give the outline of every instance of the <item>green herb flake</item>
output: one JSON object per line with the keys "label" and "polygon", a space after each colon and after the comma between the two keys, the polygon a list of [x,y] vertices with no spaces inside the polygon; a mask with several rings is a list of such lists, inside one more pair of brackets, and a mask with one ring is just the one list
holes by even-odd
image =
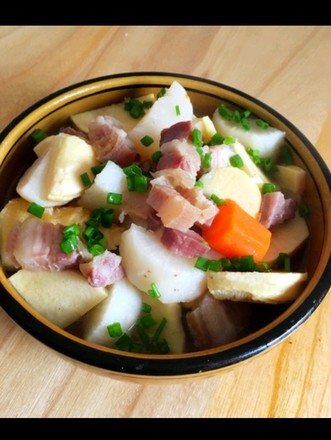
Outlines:
{"label": "green herb flake", "polygon": [[110,337],[114,338],[118,338],[123,335],[122,327],[121,326],[120,322],[115,322],[107,326],[107,329]]}
{"label": "green herb flake", "polygon": [[80,177],[82,182],[84,186],[85,187],[89,187],[92,183],[90,178],[87,172],[86,172],[80,175]]}
{"label": "green herb flake", "polygon": [[236,143],[236,138],[231,136],[224,138],[223,143],[223,144],[227,145],[231,145]]}
{"label": "green herb flake", "polygon": [[262,194],[264,194],[271,193],[276,191],[276,185],[270,182],[268,182],[263,184],[261,190]]}
{"label": "green herb flake", "polygon": [[162,87],[159,92],[158,92],[156,96],[157,96],[157,99],[163,97],[165,94],[167,90],[165,87]]}
{"label": "green herb flake", "polygon": [[293,165],[294,161],[293,160],[292,154],[290,149],[289,146],[285,145],[283,145],[280,147],[279,156],[279,163],[287,165]]}
{"label": "green herb flake", "polygon": [[145,147],[149,147],[152,143],[153,145],[154,139],[148,135],[146,135],[140,139],[141,144],[145,146]]}
{"label": "green herb flake", "polygon": [[309,217],[311,213],[311,209],[309,205],[303,202],[299,204],[298,208],[298,212],[300,216],[304,218],[308,218]]}
{"label": "green herb flake", "polygon": [[148,304],[143,302],[141,308],[142,313],[150,313],[152,310],[152,306]]}
{"label": "green herb flake", "polygon": [[192,130],[192,138],[193,144],[197,147],[202,147],[203,145],[203,140],[201,131],[198,129],[196,128]]}
{"label": "green herb flake", "polygon": [[231,156],[229,160],[230,160],[231,167],[232,166],[238,168],[242,168],[244,164],[244,163],[240,155],[238,154],[234,154],[236,155]]}
{"label": "green herb flake", "polygon": [[121,205],[123,200],[123,195],[119,193],[117,193],[109,192],[107,195],[107,203],[118,206],[119,205]]}
{"label": "green herb flake", "polygon": [[181,112],[180,110],[180,106],[178,105],[176,105],[175,108],[176,116],[180,116]]}
{"label": "green herb flake", "polygon": [[157,286],[156,283],[152,282],[150,288],[147,293],[153,298],[155,298],[157,299],[161,297],[161,295]]}
{"label": "green herb flake", "polygon": [[226,204],[225,203],[224,199],[220,198],[215,194],[213,193],[210,197],[210,198],[217,206],[221,206]]}
{"label": "green herb flake", "polygon": [[222,145],[224,139],[220,134],[219,132],[216,132],[211,138],[208,144],[209,146]]}
{"label": "green herb flake", "polygon": [[261,119],[256,119],[255,124],[262,129],[263,129],[265,130],[269,128],[269,124],[265,121]]}
{"label": "green herb flake", "polygon": [[106,165],[106,163],[104,163],[91,167],[91,170],[94,175],[95,176],[101,172],[104,168]]}
{"label": "green herb flake", "polygon": [[45,208],[34,202],[31,202],[27,209],[27,213],[28,212],[38,218],[42,218],[43,214],[44,214]]}
{"label": "green herb flake", "polygon": [[42,129],[36,128],[38,129],[35,129],[31,135],[30,135],[34,142],[36,144],[40,143],[43,140],[47,137],[48,137],[48,134],[44,131]]}
{"label": "green herb flake", "polygon": [[162,156],[162,154],[160,150],[157,151],[156,151],[152,154],[151,158],[153,163],[158,163],[158,162]]}
{"label": "green herb flake", "polygon": [[201,270],[206,272],[208,270],[210,261],[209,259],[201,256],[199,256],[196,261],[194,267]]}

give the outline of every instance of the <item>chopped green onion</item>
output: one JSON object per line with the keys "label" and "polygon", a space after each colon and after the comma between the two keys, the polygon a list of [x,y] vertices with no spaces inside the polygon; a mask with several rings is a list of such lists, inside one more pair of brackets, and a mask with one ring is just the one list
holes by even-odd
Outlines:
{"label": "chopped green onion", "polygon": [[261,159],[261,163],[260,165],[263,171],[267,173],[272,173],[276,171],[277,169],[277,167],[275,163],[272,158],[263,158]]}
{"label": "chopped green onion", "polygon": [[131,165],[123,168],[123,171],[127,176],[142,175],[142,171],[140,167],[134,164]]}
{"label": "chopped green onion", "polygon": [[224,199],[219,198],[216,194],[212,194],[210,197],[210,198],[217,206],[221,206],[225,204],[225,203]]}
{"label": "chopped green onion", "polygon": [[210,260],[208,268],[209,270],[217,272],[221,270],[222,268],[222,264],[220,260]]}
{"label": "chopped green onion", "polygon": [[231,136],[224,138],[223,143],[223,144],[230,145],[236,143],[236,138],[235,138]]}
{"label": "chopped green onion", "polygon": [[225,119],[229,121],[233,119],[233,112],[226,106],[227,105],[223,103],[218,107],[218,111],[221,116]]}
{"label": "chopped green onion", "polygon": [[83,235],[83,238],[87,241],[97,241],[101,240],[104,236],[104,235],[101,231],[97,229],[92,226],[88,226],[84,231],[82,235]]}
{"label": "chopped green onion", "polygon": [[143,101],[143,102],[138,99],[134,98],[126,98],[124,104],[124,109],[129,112],[130,116],[135,119],[137,119],[145,114],[144,108],[149,108],[154,104],[150,101]]}
{"label": "chopped green onion", "polygon": [[92,173],[96,176],[98,174],[103,170],[106,165],[106,163],[104,163],[91,167],[91,169]]}
{"label": "chopped green onion", "polygon": [[273,265],[273,268],[277,269],[281,269],[283,268],[286,272],[290,272],[291,268],[291,260],[290,256],[286,253],[282,253],[281,251],[278,256]]}
{"label": "chopped green onion", "polygon": [[148,304],[143,302],[141,307],[141,311],[144,313],[150,313],[152,309],[151,305]]}
{"label": "chopped green onion", "polygon": [[100,221],[101,225],[105,228],[109,228],[112,226],[114,215],[114,210],[112,209],[107,209],[109,210],[105,210],[102,215]]}
{"label": "chopped green onion", "polygon": [[241,119],[246,118],[247,118],[251,115],[251,111],[247,109],[243,111],[241,115]]}
{"label": "chopped green onion", "polygon": [[232,264],[230,259],[225,257],[224,257],[220,259],[222,266],[223,269],[226,270],[231,270],[232,268]]}
{"label": "chopped green onion", "polygon": [[147,192],[148,188],[148,181],[147,177],[142,175],[138,176],[139,175],[135,175],[131,176],[127,176],[127,185],[128,191],[145,192]]}
{"label": "chopped green onion", "polygon": [[204,186],[202,181],[200,180],[198,180],[196,181],[194,186],[196,187],[203,188],[203,186]]}
{"label": "chopped green onion", "polygon": [[110,337],[115,338],[117,338],[123,335],[123,333],[120,322],[114,322],[114,323],[107,326],[107,329]]}
{"label": "chopped green onion", "polygon": [[194,267],[203,271],[207,271],[209,267],[210,260],[204,257],[200,256],[199,256],[196,261]]}
{"label": "chopped green onion", "polygon": [[38,218],[42,218],[43,214],[44,214],[45,208],[34,202],[31,202],[27,209],[27,213],[28,212]]}
{"label": "chopped green onion", "polygon": [[107,195],[107,203],[114,205],[122,205],[123,195],[119,193],[115,193],[109,192]]}
{"label": "chopped green onion", "polygon": [[304,218],[308,218],[311,213],[311,209],[309,205],[303,202],[299,204],[298,209],[299,215]]}
{"label": "chopped green onion", "polygon": [[250,147],[248,147],[246,151],[248,151],[247,152],[251,158],[255,165],[259,166],[261,164],[261,160],[259,150],[255,149],[253,149]]}
{"label": "chopped green onion", "polygon": [[126,351],[130,352],[132,348],[133,342],[130,336],[126,333],[124,333],[115,343],[115,347],[119,350]]}
{"label": "chopped green onion", "polygon": [[192,135],[192,139],[193,143],[196,147],[202,147],[203,145],[203,140],[201,131],[199,129],[195,128],[194,130],[193,128],[191,135]]}
{"label": "chopped green onion", "polygon": [[266,183],[264,183],[261,190],[262,194],[270,193],[275,192],[276,189],[276,185],[270,182]]}
{"label": "chopped green onion", "polygon": [[249,271],[247,272],[255,271],[259,271],[259,268],[254,259],[252,255],[248,255],[240,258],[239,265],[240,271]]}
{"label": "chopped green onion", "polygon": [[78,235],[79,235],[81,231],[78,225],[74,223],[64,228],[63,233],[64,236],[71,235],[71,234]]}
{"label": "chopped green onion", "polygon": [[230,164],[234,167],[240,168],[243,167],[244,164],[242,159],[240,155],[238,154],[234,154],[236,155],[231,156],[229,160],[230,160]]}
{"label": "chopped green onion", "polygon": [[147,293],[153,298],[160,298],[161,296],[161,295],[156,284],[156,283],[152,282],[150,288]]}
{"label": "chopped green onion", "polygon": [[238,123],[241,121],[241,116],[239,111],[238,110],[234,110],[233,113],[233,120]]}
{"label": "chopped green onion", "polygon": [[179,116],[181,114],[180,110],[180,106],[178,105],[175,106],[176,116]]}
{"label": "chopped green onion", "polygon": [[269,125],[267,122],[261,119],[257,119],[255,122],[257,126],[265,130],[268,129]]}
{"label": "chopped green onion", "polygon": [[161,334],[163,331],[167,323],[167,322],[166,318],[163,317],[156,330],[152,338],[152,341],[155,342],[160,338]]}
{"label": "chopped green onion", "polygon": [[145,136],[144,137],[140,139],[141,144],[145,146],[145,147],[149,147],[154,141],[153,138],[147,135]]}
{"label": "chopped green onion", "polygon": [[157,345],[158,353],[162,354],[166,354],[170,352],[170,349],[168,344],[166,340],[164,339],[160,340],[162,341],[158,341]]}
{"label": "chopped green onion", "polygon": [[40,129],[35,129],[33,133],[32,132],[31,137],[34,141],[36,145],[37,144],[39,143],[47,137],[48,137],[48,134],[44,131]]}
{"label": "chopped green onion", "polygon": [[211,152],[207,152],[209,153],[204,154],[202,161],[202,164],[203,168],[210,168],[211,166],[212,160],[212,156]]}
{"label": "chopped green onion", "polygon": [[159,151],[155,151],[152,155],[151,158],[153,163],[157,163],[161,157],[162,155],[161,151],[157,150]]}
{"label": "chopped green onion", "polygon": [[136,326],[137,332],[140,338],[143,343],[147,347],[147,351],[150,344],[150,338],[148,334],[139,319],[136,323]]}
{"label": "chopped green onion", "polygon": [[148,328],[152,327],[156,322],[151,315],[152,314],[146,314],[140,318],[138,322],[138,324],[141,324],[143,328],[147,329]]}
{"label": "chopped green onion", "polygon": [[166,91],[167,91],[165,87],[162,87],[158,93],[157,94],[157,98],[163,97],[165,95]]}
{"label": "chopped green onion", "polygon": [[250,126],[249,122],[246,118],[242,118],[240,122],[242,127],[246,130],[248,130],[246,131],[250,130]]}
{"label": "chopped green onion", "polygon": [[87,172],[86,172],[82,174],[81,173],[80,177],[85,188],[86,187],[87,187],[91,185],[92,183],[90,178]]}
{"label": "chopped green onion", "polygon": [[95,243],[88,247],[88,251],[94,256],[96,256],[100,255],[105,252],[105,248],[102,244],[98,243]]}
{"label": "chopped green onion", "polygon": [[211,138],[208,144],[210,146],[221,145],[223,143],[224,139],[220,134],[221,133],[216,132]]}
{"label": "chopped green onion", "polygon": [[63,253],[67,255],[71,253],[76,249],[77,249],[78,244],[77,239],[77,237],[73,235],[65,239],[60,242],[60,247]]}
{"label": "chopped green onion", "polygon": [[279,158],[279,163],[285,164],[287,165],[291,165],[294,163],[292,155],[290,149],[287,145],[283,145],[280,147]]}

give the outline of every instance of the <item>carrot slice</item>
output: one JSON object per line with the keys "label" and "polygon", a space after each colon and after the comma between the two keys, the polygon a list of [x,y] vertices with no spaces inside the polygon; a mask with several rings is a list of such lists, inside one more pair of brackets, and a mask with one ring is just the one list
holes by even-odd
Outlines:
{"label": "carrot slice", "polygon": [[224,205],[219,206],[219,210],[210,226],[203,229],[202,236],[212,248],[229,258],[236,256],[252,255],[256,261],[261,261],[267,252],[270,245],[271,236],[271,232],[266,228],[257,220],[244,211],[234,200],[226,199]]}

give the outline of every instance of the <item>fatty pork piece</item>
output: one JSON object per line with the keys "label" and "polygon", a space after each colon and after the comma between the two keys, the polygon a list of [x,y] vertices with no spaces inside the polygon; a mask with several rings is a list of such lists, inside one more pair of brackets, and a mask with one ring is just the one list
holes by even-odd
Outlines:
{"label": "fatty pork piece", "polygon": [[186,314],[186,321],[195,346],[199,349],[207,349],[232,342],[243,336],[249,325],[252,312],[251,306],[247,303],[243,303],[228,301],[217,300],[209,294],[205,294],[195,309]]}
{"label": "fatty pork piece", "polygon": [[281,224],[286,221],[294,218],[296,213],[297,204],[295,200],[290,198],[285,200],[284,194],[280,191],[276,191],[271,193],[267,193],[262,196],[261,210],[260,215],[260,222],[267,228]]}
{"label": "fatty pork piece", "polygon": [[121,127],[119,121],[109,116],[98,116],[89,126],[88,138],[95,150],[96,156],[100,162],[104,162],[108,160],[111,160],[121,166],[127,166],[133,163],[137,154],[133,143],[126,133]]}

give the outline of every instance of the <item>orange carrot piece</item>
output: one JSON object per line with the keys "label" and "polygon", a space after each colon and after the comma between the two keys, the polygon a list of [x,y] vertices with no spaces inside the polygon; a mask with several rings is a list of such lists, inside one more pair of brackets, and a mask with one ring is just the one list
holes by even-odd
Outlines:
{"label": "orange carrot piece", "polygon": [[271,236],[271,232],[266,228],[257,220],[244,211],[234,200],[226,199],[224,205],[219,206],[219,210],[210,226],[203,229],[202,234],[203,239],[207,241],[210,246],[222,254],[226,257],[231,258],[235,256],[239,256],[252,255],[256,261],[261,261],[267,252],[270,245]]}

